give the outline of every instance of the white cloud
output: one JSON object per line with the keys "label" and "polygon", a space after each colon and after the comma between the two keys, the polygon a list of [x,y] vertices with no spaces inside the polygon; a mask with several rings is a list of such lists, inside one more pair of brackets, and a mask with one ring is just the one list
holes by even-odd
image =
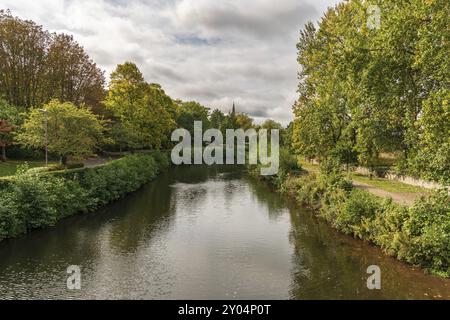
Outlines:
{"label": "white cloud", "polygon": [[259,120],[270,118],[286,123],[292,119],[291,107],[296,98],[297,79],[296,46],[299,31],[308,20],[318,20],[328,6],[336,4],[339,0],[220,0],[130,0],[42,0],[38,1],[18,0],[1,0],[0,9],[11,9],[14,16],[35,21],[51,31],[73,34],[76,40],[83,45],[95,62],[109,74],[117,64],[129,60],[136,62],[143,72],[148,82],[159,82],[170,96],[186,100],[196,100],[210,107],[229,111],[233,100],[237,105],[238,111],[247,112]]}

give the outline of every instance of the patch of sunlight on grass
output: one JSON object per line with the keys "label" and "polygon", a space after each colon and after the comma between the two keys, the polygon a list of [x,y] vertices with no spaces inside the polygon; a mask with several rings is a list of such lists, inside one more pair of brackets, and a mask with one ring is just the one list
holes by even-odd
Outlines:
{"label": "patch of sunlight on grass", "polygon": [[308,171],[309,170],[315,171],[319,170],[320,166],[316,164],[311,163],[303,159],[299,159],[298,162],[301,166],[304,169]]}
{"label": "patch of sunlight on grass", "polygon": [[41,161],[31,161],[13,160],[9,160],[6,162],[0,162],[0,177],[8,176],[13,175],[15,174],[18,167],[19,166],[25,164],[23,163],[28,163],[28,164],[30,168],[41,167],[45,166],[45,162]]}
{"label": "patch of sunlight on grass", "polygon": [[401,182],[380,178],[375,177],[371,179],[369,177],[359,174],[350,174],[350,176],[353,180],[370,185],[389,192],[400,192],[423,193],[429,193],[430,190],[420,187],[409,185]]}

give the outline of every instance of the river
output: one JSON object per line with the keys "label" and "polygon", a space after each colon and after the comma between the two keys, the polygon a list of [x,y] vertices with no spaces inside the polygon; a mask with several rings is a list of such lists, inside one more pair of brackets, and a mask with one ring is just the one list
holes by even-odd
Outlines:
{"label": "river", "polygon": [[[0,299],[256,299],[450,299],[450,281],[428,275],[383,254],[381,250],[365,243],[340,234],[305,210],[271,190],[266,184],[247,177],[239,168],[193,166],[174,168],[137,192],[94,213],[68,218],[53,228],[35,231],[23,237],[0,242]],[[67,267],[75,264],[81,268],[81,290],[69,290],[66,285]],[[378,265],[381,269],[381,290],[368,290],[366,281],[369,276],[366,272],[369,265]]]}

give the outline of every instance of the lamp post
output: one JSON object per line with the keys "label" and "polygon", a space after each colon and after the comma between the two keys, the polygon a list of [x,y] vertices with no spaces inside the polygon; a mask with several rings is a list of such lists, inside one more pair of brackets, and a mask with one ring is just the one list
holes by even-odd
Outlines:
{"label": "lamp post", "polygon": [[47,168],[48,166],[48,123],[47,110],[45,109],[39,109],[40,112],[44,114],[45,118],[45,164]]}

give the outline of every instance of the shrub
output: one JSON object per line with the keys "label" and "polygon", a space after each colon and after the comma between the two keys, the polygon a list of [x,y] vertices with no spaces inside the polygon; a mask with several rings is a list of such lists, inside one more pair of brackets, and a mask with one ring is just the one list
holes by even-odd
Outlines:
{"label": "shrub", "polygon": [[283,148],[280,148],[279,167],[280,171],[287,172],[285,173],[299,171],[301,170],[301,166],[298,162],[297,157],[293,154],[286,148],[281,147]]}
{"label": "shrub", "polygon": [[277,174],[270,176],[261,176],[260,174],[262,166],[261,164],[255,165],[247,165],[248,171],[251,176],[257,177],[268,182],[273,185],[277,187],[281,192],[288,192],[285,185],[286,179],[287,181],[292,174],[296,174],[300,172],[301,168],[297,160],[297,157],[290,153],[288,149],[284,147],[280,148],[279,161],[279,169]]}
{"label": "shrub", "polygon": [[71,215],[95,210],[100,206],[118,199],[128,193],[136,190],[144,184],[154,178],[160,170],[168,165],[168,159],[163,155],[159,155],[157,160],[147,155],[132,155],[109,163],[105,165],[93,168],[76,169],[40,174],[29,170],[25,167],[21,168],[16,175],[9,179],[7,183],[0,184],[1,191],[0,204],[0,239],[16,236],[35,228],[40,228],[54,225],[58,220]]}
{"label": "shrub", "polygon": [[311,174],[304,177],[300,178],[300,182],[301,186],[297,193],[297,200],[302,204],[312,208],[319,208],[321,203],[321,199],[325,190],[323,189],[315,175]]}
{"label": "shrub", "polygon": [[348,194],[345,190],[338,188],[330,189],[324,192],[320,201],[320,216],[326,220],[333,225],[333,227],[340,229],[336,222],[338,217],[342,214],[344,205],[346,200],[347,200]]}
{"label": "shrub", "polygon": [[435,274],[445,277],[450,277],[450,198],[447,190],[438,191],[428,197],[417,200],[413,206],[409,208],[396,204],[390,199],[383,200],[368,192],[360,189],[352,189],[351,183],[333,164],[325,163],[319,175],[311,174],[304,176],[287,178],[282,185],[285,192],[291,195],[295,195],[298,202],[311,208],[318,210],[320,216],[326,220],[335,228],[345,233],[373,243],[383,248],[385,252],[399,259],[421,267]]}
{"label": "shrub", "polygon": [[450,270],[450,198],[447,190],[442,190],[432,194],[430,197],[417,200],[413,206],[408,209],[409,215],[403,227],[403,231],[409,240],[403,255],[408,262],[428,268],[433,272],[449,276]]}
{"label": "shrub", "polygon": [[342,208],[336,217],[334,224],[338,229],[347,234],[351,234],[362,239],[367,239],[370,233],[367,227],[367,223],[374,218],[377,211],[380,206],[380,201],[375,197],[366,191],[358,189],[355,189],[350,192],[348,199],[343,203]]}
{"label": "shrub", "polygon": [[370,235],[368,240],[381,247],[390,255],[401,258],[403,256],[402,252],[407,242],[407,238],[402,231],[404,223],[408,218],[408,208],[393,203],[392,199],[388,199],[383,201],[382,201],[374,219],[370,223],[369,227],[370,231]]}

